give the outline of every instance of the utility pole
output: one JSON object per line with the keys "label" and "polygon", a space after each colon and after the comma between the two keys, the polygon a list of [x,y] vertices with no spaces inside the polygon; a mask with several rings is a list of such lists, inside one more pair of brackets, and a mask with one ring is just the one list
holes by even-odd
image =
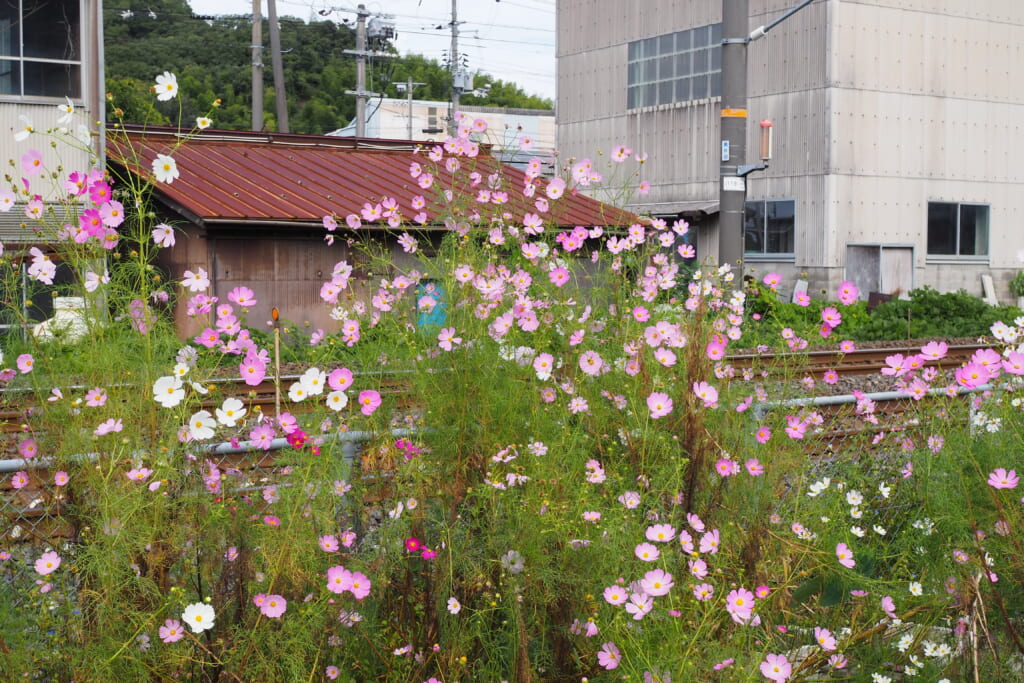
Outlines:
{"label": "utility pole", "polygon": [[[367,56],[391,57],[395,55],[379,52],[374,52],[368,49],[367,38],[367,18],[370,14],[366,5],[359,5],[355,13],[355,50],[343,50],[345,54],[355,54],[355,90],[346,90],[345,95],[355,95],[355,137],[367,137],[367,98],[376,97],[381,93],[367,91]],[[375,38],[383,37],[388,38],[394,36],[392,27],[378,28],[371,22]],[[386,14],[377,16],[390,16]]]}
{"label": "utility pole", "polygon": [[268,12],[269,32],[272,55],[273,78],[276,97],[276,107],[278,123],[278,131],[282,133],[288,133],[289,129],[286,92],[280,41],[280,33],[276,10],[276,0],[268,0]]}
{"label": "utility pole", "polygon": [[413,140],[413,91],[415,86],[427,85],[425,83],[412,81],[410,76],[405,84],[399,83],[395,86],[401,93],[403,86],[407,94],[408,110],[408,116],[407,139]]}
{"label": "utility pole", "polygon": [[460,61],[458,47],[459,24],[457,18],[457,0],[452,0],[451,39],[451,45],[449,58],[452,78],[451,105],[448,128],[450,137],[456,137],[458,125],[456,119],[456,114],[460,105],[461,83],[459,79],[459,65]]}
{"label": "utility pole", "polygon": [[[770,23],[749,32],[749,0],[722,0],[723,33],[722,54],[721,143],[719,202],[719,264],[729,263],[733,266],[738,284],[742,282],[742,261],[744,253],[744,218],[747,187],[746,176],[753,171],[767,168],[766,164],[746,165],[747,83],[747,48],[749,43],[764,36],[777,25],[814,1],[804,0]],[[764,136],[772,129],[762,125],[762,149],[765,145]]]}
{"label": "utility pole", "polygon": [[[745,152],[747,112],[747,44],[749,40],[749,0],[722,0],[723,31],[722,50],[722,90],[720,128],[721,144],[719,198],[719,264],[731,264],[734,269],[740,270],[744,251],[744,215],[746,192],[746,179],[738,174],[738,165],[745,163]],[[738,283],[743,275],[737,272]]]}
{"label": "utility pole", "polygon": [[253,131],[260,131],[263,127],[263,91],[262,30],[262,19],[261,0],[253,0],[252,38],[252,114],[251,127]]}

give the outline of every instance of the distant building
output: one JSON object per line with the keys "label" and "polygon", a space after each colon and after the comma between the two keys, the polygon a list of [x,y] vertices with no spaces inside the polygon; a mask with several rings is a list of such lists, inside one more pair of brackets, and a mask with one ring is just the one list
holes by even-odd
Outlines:
{"label": "distant building", "polygon": [[[743,163],[757,163],[758,121],[771,119],[775,130],[775,155],[768,170],[748,176],[745,229],[746,267],[759,273],[777,271],[791,281],[805,273],[812,292],[853,279],[863,292],[907,290],[923,286],[981,294],[981,275],[993,274],[1001,300],[1011,299],[1005,282],[1021,267],[1017,251],[1024,247],[1024,134],[1024,3],[1012,0],[818,0],[748,46],[748,158]],[[557,3],[558,145],[563,155],[581,157],[620,143],[650,155],[643,172],[652,189],[629,209],[667,217],[686,216],[696,226],[698,257],[718,254],[717,218],[720,156],[721,0],[563,0]],[[750,30],[767,23],[797,4],[797,0],[750,0]]]}
{"label": "distant building", "polygon": [[[475,119],[482,119],[488,123],[488,130],[481,140],[492,145],[493,154],[502,161],[522,166],[535,156],[549,162],[555,157],[555,111],[526,109],[471,106],[460,106],[460,111]],[[366,138],[443,142],[448,136],[447,125],[450,106],[447,102],[383,98],[370,100],[367,104]],[[329,133],[327,135],[350,137],[355,135],[356,126],[354,121],[347,126]],[[519,142],[524,136],[533,140],[533,148],[527,152],[520,150]]]}
{"label": "distant building", "polygon": [[[44,169],[53,171],[60,167],[66,172],[89,169],[94,159],[101,158],[103,137],[95,123],[104,119],[102,0],[47,0],[42,2],[7,3],[0,11],[0,160],[13,159],[17,163],[28,150],[37,150],[42,154]],[[24,206],[20,205],[6,213],[0,213],[0,240],[8,249],[43,242],[35,224],[24,215]],[[31,306],[23,305],[18,318],[11,317],[11,311],[0,306],[0,331],[12,327],[21,316],[37,321],[50,317],[53,310],[53,298],[48,295],[33,298]],[[57,151],[50,146],[51,139],[39,134],[67,128],[70,135],[81,139],[77,148],[64,144]],[[45,200],[54,199],[63,187],[60,183],[45,183],[37,179],[32,188]],[[24,283],[20,292],[0,292],[0,297],[28,302]],[[74,107],[75,115],[70,121],[62,121],[68,101]],[[61,267],[55,282],[59,284],[69,280],[69,274]],[[27,133],[29,127],[36,132],[16,139],[17,132]],[[9,171],[16,180],[19,173],[13,169]]]}

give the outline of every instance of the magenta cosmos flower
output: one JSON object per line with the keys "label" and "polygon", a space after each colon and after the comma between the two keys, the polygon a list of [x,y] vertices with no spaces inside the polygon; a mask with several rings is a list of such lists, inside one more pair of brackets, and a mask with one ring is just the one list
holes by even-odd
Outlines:
{"label": "magenta cosmos flower", "polygon": [[989,485],[997,489],[1011,489],[1016,488],[1019,482],[1019,478],[1014,469],[1008,471],[1003,468],[996,468],[990,475],[988,482]]}

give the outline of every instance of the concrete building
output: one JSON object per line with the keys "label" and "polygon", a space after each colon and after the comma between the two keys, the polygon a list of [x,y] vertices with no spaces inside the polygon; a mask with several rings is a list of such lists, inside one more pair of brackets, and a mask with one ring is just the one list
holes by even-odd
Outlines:
{"label": "concrete building", "polygon": [[[549,163],[555,158],[555,111],[510,108],[471,106],[460,106],[460,111],[474,119],[483,119],[489,126],[481,141],[492,145],[493,154],[501,161],[515,165],[525,165],[530,158],[537,157]],[[447,128],[450,103],[438,101],[380,98],[370,100],[367,105],[366,137],[391,140],[442,141],[448,137]],[[354,121],[347,126],[327,135],[351,137],[355,135],[356,126]],[[519,141],[528,136],[534,143],[528,153],[520,150]]]}
{"label": "concrete building", "polygon": [[[758,122],[767,118],[775,125],[775,153],[769,169],[747,177],[744,262],[748,271],[781,273],[790,281],[804,274],[813,293],[853,279],[864,293],[904,291],[928,285],[945,292],[962,288],[980,296],[982,275],[992,274],[1000,300],[1011,301],[1006,282],[1022,267],[1017,251],[1024,247],[1024,175],[1018,165],[1024,158],[1024,4],[1016,0],[817,0],[748,46],[747,163],[757,163]],[[687,216],[696,229],[698,257],[716,256],[720,157],[721,30],[722,0],[561,0],[557,5],[557,140],[563,156],[584,156],[619,143],[650,155],[643,172],[652,189],[627,208],[666,217]],[[798,0],[749,0],[749,30],[768,23],[796,5]]]}
{"label": "concrete building", "polygon": [[[9,172],[15,184],[20,182],[21,157],[30,150],[40,151],[44,170],[90,170],[102,156],[103,136],[96,122],[104,118],[104,101],[102,0],[15,0],[0,7],[0,161],[14,160]],[[0,278],[0,299],[23,302],[17,316],[11,307],[0,306],[0,334],[25,319],[38,321],[52,316],[53,300],[49,293],[31,298],[31,307],[25,284],[25,263],[15,262],[22,272],[20,285],[15,278]],[[37,244],[44,248],[49,236],[41,233],[38,222],[27,219],[22,203],[0,215],[0,241],[10,255],[19,252],[23,246]],[[32,190],[61,216],[58,200],[63,184],[42,182],[41,176],[33,179]],[[55,282],[61,284],[70,280],[65,267],[59,266]],[[51,145],[55,138],[66,137],[72,144]],[[66,117],[68,103],[74,108],[74,116]]]}

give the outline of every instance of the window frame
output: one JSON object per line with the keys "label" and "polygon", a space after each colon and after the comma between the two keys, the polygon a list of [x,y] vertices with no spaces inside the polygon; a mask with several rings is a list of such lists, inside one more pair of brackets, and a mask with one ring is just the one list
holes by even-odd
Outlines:
{"label": "window frame", "polygon": [[[778,262],[782,261],[786,262],[795,261],[796,257],[795,249],[796,243],[796,213],[797,203],[794,198],[766,198],[762,199],[747,199],[744,204],[743,240],[744,250],[743,257],[744,261],[752,262],[765,261]],[[793,247],[792,251],[784,252],[773,252],[767,251],[768,240],[769,204],[781,204],[788,203],[792,204],[792,224],[790,230],[791,240]],[[747,223],[748,206],[760,204],[762,208],[762,224],[761,233],[762,251],[748,251],[746,247]]]}
{"label": "window frame", "polygon": [[[988,264],[991,260],[991,204],[983,202],[927,200],[926,204],[925,229],[925,253],[926,263],[969,263]],[[931,224],[930,215],[932,206],[940,206],[955,207],[956,221],[954,228],[954,254],[933,253],[929,251],[931,239]],[[961,247],[963,207],[983,207],[985,211],[985,254],[961,254]]]}
{"label": "window frame", "polygon": [[[85,95],[86,55],[85,8],[85,0],[52,0],[56,6],[77,7],[77,35],[74,42],[76,55],[74,59],[65,59],[30,55],[36,45],[25,43],[25,0],[17,0],[17,8],[11,10],[17,13],[17,27],[10,26],[7,32],[18,31],[15,39],[17,45],[7,47],[10,54],[0,55],[0,67],[10,64],[9,73],[16,78],[16,92],[0,92],[0,101],[13,102],[41,102],[45,103],[62,101],[67,97],[76,103],[81,103]],[[27,91],[40,84],[29,76],[26,88],[26,72],[31,69],[44,69],[71,70],[68,81],[74,89],[69,92],[65,87],[64,92],[49,94],[34,94]],[[58,36],[48,34],[46,41],[52,40]]]}
{"label": "window frame", "polygon": [[[628,42],[627,50],[627,68],[626,107],[627,111],[657,106],[672,105],[721,97],[721,45],[722,23],[715,23]],[[694,70],[694,64],[703,66],[698,71]]]}

